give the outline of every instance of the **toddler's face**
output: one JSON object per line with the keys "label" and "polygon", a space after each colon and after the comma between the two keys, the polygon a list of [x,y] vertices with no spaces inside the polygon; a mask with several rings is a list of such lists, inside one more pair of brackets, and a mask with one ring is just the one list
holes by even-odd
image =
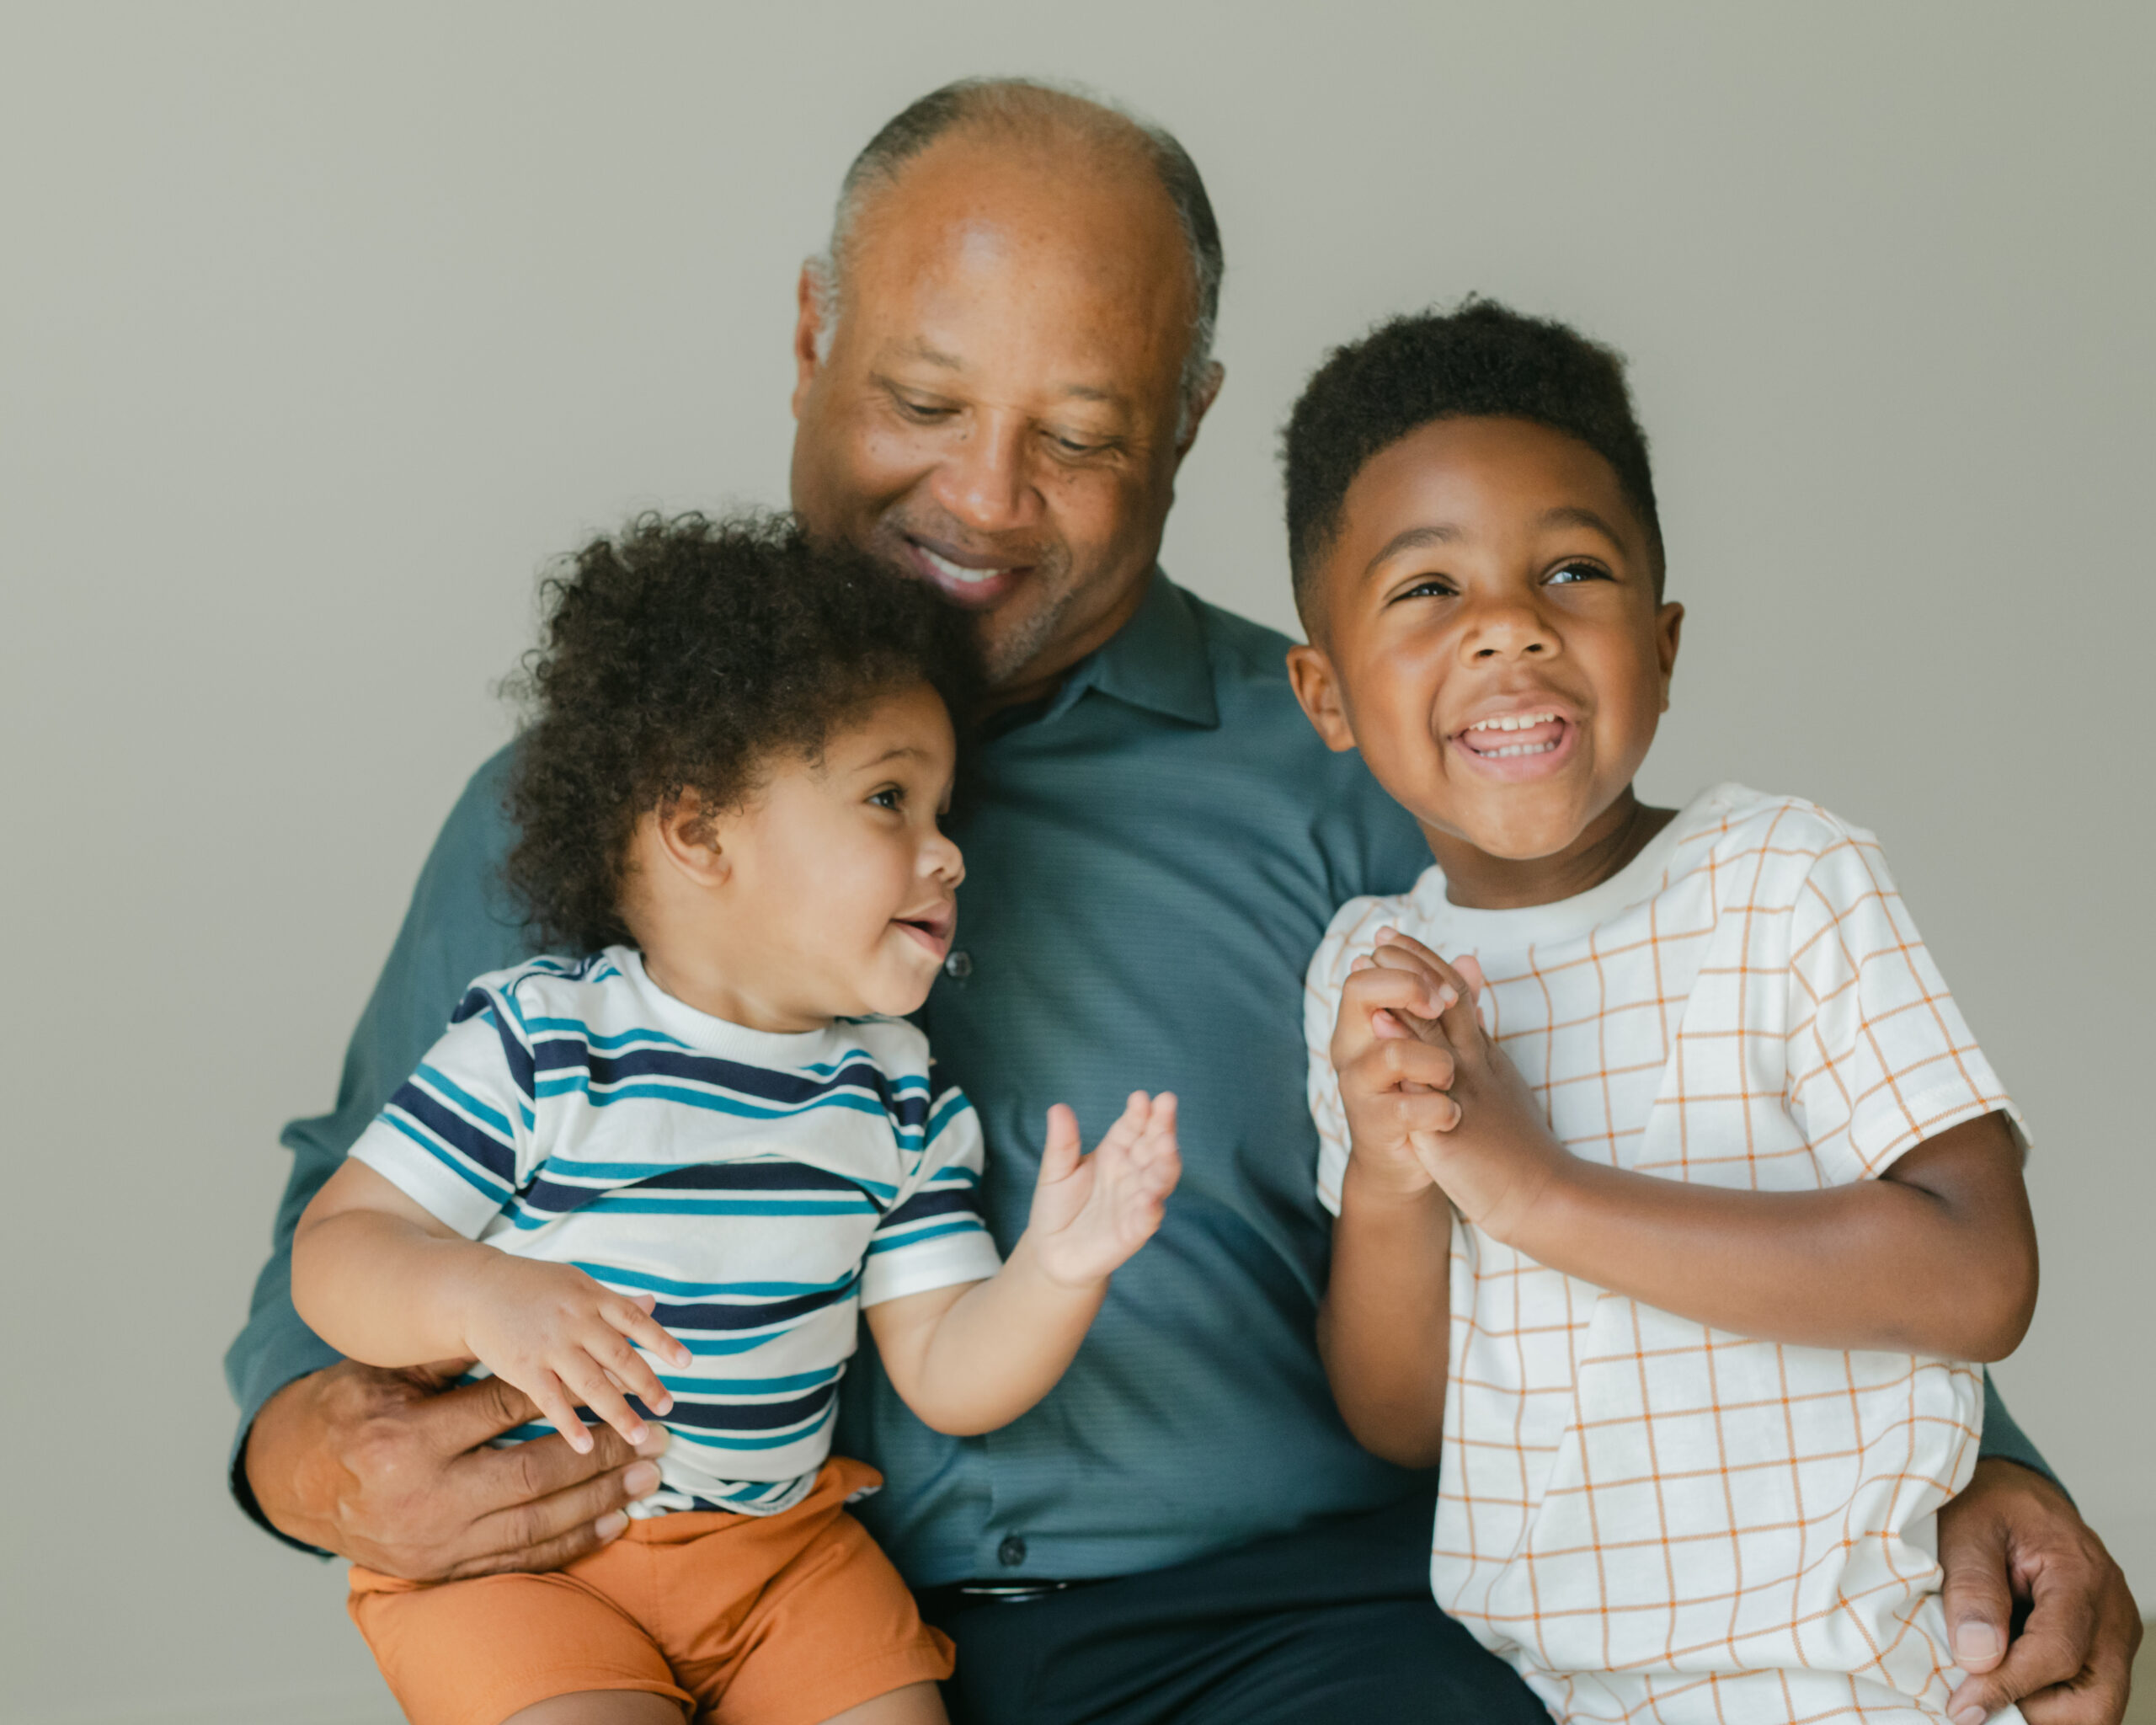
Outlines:
{"label": "toddler's face", "polygon": [[725,873],[716,890],[694,897],[691,926],[650,931],[645,954],[661,985],[737,1021],[770,1029],[805,1028],[835,1017],[907,1014],[922,1004],[951,944],[955,926],[955,890],[964,873],[961,854],[937,824],[950,797],[956,756],[952,723],[939,696],[924,685],[888,695],[829,739],[820,760],[782,761],[750,804],[715,821],[710,837]]}
{"label": "toddler's face", "polygon": [[1340,532],[1316,574],[1315,642],[1291,656],[1298,696],[1334,748],[1358,747],[1380,781],[1422,824],[1441,861],[1448,840],[1502,859],[1540,859],[1563,853],[1625,794],[1666,708],[1682,609],[1657,602],[1651,547],[1608,462],[1581,441],[1539,425],[1513,419],[1459,418],[1432,422],[1379,454],[1357,475],[1346,496]]}

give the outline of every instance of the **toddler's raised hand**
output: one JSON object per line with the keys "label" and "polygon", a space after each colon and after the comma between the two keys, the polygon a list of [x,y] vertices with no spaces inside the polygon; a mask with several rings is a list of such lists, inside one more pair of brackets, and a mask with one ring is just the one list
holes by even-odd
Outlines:
{"label": "toddler's raised hand", "polygon": [[686,1367],[694,1356],[653,1318],[654,1296],[617,1295],[571,1266],[492,1252],[467,1297],[462,1331],[472,1355],[531,1398],[543,1417],[579,1454],[590,1454],[594,1442],[575,1410],[581,1402],[633,1445],[644,1441],[648,1428],[624,1397],[633,1393],[657,1416],[670,1411],[671,1395],[632,1342],[665,1363]]}
{"label": "toddler's raised hand", "polygon": [[1120,1118],[1090,1156],[1082,1156],[1077,1121],[1070,1108],[1059,1103],[1049,1112],[1048,1135],[1027,1228],[1041,1266],[1054,1280],[1071,1286],[1086,1286],[1103,1280],[1139,1249],[1160,1226],[1166,1199],[1180,1177],[1180,1162],[1175,1130],[1177,1098],[1167,1092],[1153,1097],[1134,1091]]}

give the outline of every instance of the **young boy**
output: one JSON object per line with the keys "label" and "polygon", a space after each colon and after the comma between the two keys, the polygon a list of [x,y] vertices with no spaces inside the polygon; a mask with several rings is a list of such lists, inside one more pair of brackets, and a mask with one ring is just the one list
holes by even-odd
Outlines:
{"label": "young boy", "polygon": [[1983,1401],[1977,1362],[2010,1353],[2031,1318],[2037,1277],[2018,1120],[1904,911],[1872,837],[1807,803],[1723,784],[1678,811],[1643,806],[1631,788],[1667,703],[1683,611],[1662,599],[1663,557],[1647,455],[1615,356],[1562,327],[1473,302],[1453,313],[1401,318],[1330,357],[1295,407],[1284,438],[1291,560],[1309,643],[1290,656],[1299,700],[1331,746],[1355,749],[1422,827],[1437,863],[1408,894],[1346,904],[1310,967],[1307,1018],[1322,1199],[1338,1218],[1319,1342],[1344,1417],[1368,1448],[1408,1465],[1442,1460],[1432,1573],[1438,1601],[1516,1667],[1561,1718],[1657,1721],[1940,1720],[1957,1681],[1937,1593],[1934,1514],[1973,1468]]}
{"label": "young boy", "polygon": [[1115,1269],[1152,1235],[1178,1172],[1172,1097],[1136,1095],[1097,1151],[1082,1160],[1070,1110],[1053,1108],[1028,1229],[1001,1264],[975,1209],[982,1139],[963,1095],[935,1089],[924,1038],[901,1017],[921,1006],[951,943],[962,858],[937,825],[953,788],[953,724],[972,688],[963,622],[921,586],[808,542],[786,523],[645,520],[616,542],[595,542],[558,583],[511,801],[522,836],[509,868],[542,930],[583,959],[543,958],[476,980],[448,1030],[303,1215],[294,1246],[294,1300],[309,1324],[350,1357],[386,1367],[467,1356],[526,1391],[550,1423],[587,1451],[586,1409],[638,1444],[666,1427],[661,1484],[618,1541],[559,1572],[417,1586],[355,1568],[350,1609],[408,1716],[420,1725],[631,1725],[692,1717],[743,1725],[933,1725],[951,1653],[844,1504],[880,1483],[870,1468],[828,1455],[837,1391],[863,1311],[894,1386],[926,1423],[953,1434],[990,1431],[1030,1408],[1069,1365]]}

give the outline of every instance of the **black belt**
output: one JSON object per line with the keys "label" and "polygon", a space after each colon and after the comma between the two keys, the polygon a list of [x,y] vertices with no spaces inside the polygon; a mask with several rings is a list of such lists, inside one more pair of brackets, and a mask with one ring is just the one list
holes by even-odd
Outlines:
{"label": "black belt", "polygon": [[923,1613],[932,1619],[981,1605],[1010,1605],[1027,1603],[1118,1578],[1111,1577],[1082,1578],[1014,1580],[972,1579],[918,1589],[915,1596]]}

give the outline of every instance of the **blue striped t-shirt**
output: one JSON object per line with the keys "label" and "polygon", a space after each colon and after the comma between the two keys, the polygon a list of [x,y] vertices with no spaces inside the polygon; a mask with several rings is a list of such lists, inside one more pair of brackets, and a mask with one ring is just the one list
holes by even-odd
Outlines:
{"label": "blue striped t-shirt", "polygon": [[855,1348],[858,1311],[884,1300],[993,1275],[1000,1260],[976,1208],[983,1143],[974,1109],[956,1087],[935,1092],[925,1037],[903,1021],[842,1021],[798,1035],[760,1032],[696,1012],[653,984],[635,951],[618,946],[581,962],[542,957],[473,982],[443,1035],[350,1151],[462,1236],[520,1256],[573,1263],[611,1289],[656,1296],[656,1318],[696,1355],[693,1366],[659,1373],[675,1398],[660,1489],[630,1513],[710,1509],[774,1514],[803,1497],[829,1450],[839,1381]]}

